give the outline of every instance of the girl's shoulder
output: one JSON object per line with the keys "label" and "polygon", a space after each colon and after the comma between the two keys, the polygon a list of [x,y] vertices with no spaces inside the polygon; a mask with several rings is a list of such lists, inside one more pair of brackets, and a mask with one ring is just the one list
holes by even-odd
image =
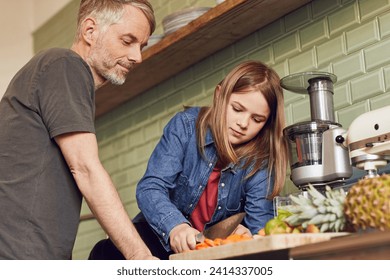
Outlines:
{"label": "girl's shoulder", "polygon": [[201,108],[199,107],[186,107],[184,111],[183,110],[183,114],[185,114],[189,116],[190,117],[197,118],[197,117],[199,114]]}
{"label": "girl's shoulder", "polygon": [[199,113],[200,109],[199,107],[186,107],[185,110],[179,112],[174,115],[168,123],[165,129],[171,131],[176,131],[176,133],[186,132],[187,135],[194,133],[196,124],[197,117]]}
{"label": "girl's shoulder", "polygon": [[178,112],[173,118],[174,119],[180,119],[180,120],[185,122],[186,123],[194,123],[196,120],[198,116],[200,111],[200,107],[187,107],[182,111]]}

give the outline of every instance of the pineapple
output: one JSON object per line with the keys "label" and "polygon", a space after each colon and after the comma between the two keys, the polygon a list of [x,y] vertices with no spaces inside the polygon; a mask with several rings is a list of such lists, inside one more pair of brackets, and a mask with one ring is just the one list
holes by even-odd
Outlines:
{"label": "pineapple", "polygon": [[347,225],[354,230],[364,230],[372,228],[381,230],[390,229],[390,175],[385,174],[374,178],[362,179],[349,190],[347,195],[342,189],[333,190],[327,185],[324,196],[312,186],[308,187],[308,197],[301,195],[297,196],[291,196],[292,201],[296,204],[287,206],[284,208],[293,214],[284,220],[292,226],[301,225],[305,229],[309,224],[313,224],[319,227],[321,232],[332,231],[338,232],[346,229]]}
{"label": "pineapple", "polygon": [[361,229],[365,230],[369,228],[376,228],[381,230],[390,229],[390,175],[381,175],[381,176],[363,180],[361,180],[349,190],[349,191],[344,204],[344,211],[349,221],[355,230]]}
{"label": "pineapple", "polygon": [[346,195],[343,189],[333,190],[328,186],[326,186],[325,196],[312,186],[309,186],[308,191],[309,198],[303,195],[295,196],[290,196],[290,197],[294,204],[292,205],[285,206],[286,210],[291,212],[292,214],[284,220],[290,225],[295,226],[301,225],[305,230],[309,224],[317,225],[321,232],[329,231],[333,231],[337,232],[341,231],[345,228],[346,220],[343,211],[343,205]]}

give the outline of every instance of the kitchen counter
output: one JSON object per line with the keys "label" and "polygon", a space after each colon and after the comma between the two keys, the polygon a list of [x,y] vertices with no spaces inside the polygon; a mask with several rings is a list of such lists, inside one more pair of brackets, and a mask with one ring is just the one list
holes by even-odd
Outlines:
{"label": "kitchen counter", "polygon": [[376,230],[376,232],[347,234],[339,233],[329,234],[325,233],[313,234],[288,234],[269,236],[262,238],[225,245],[171,256],[171,260],[196,259],[228,259],[275,260],[279,259],[284,260],[290,259],[297,260],[324,260],[328,259],[339,260],[380,260],[385,259],[390,260],[390,231],[381,232]]}
{"label": "kitchen counter", "polygon": [[324,242],[296,247],[289,250],[289,256],[291,259],[320,260],[390,260],[390,231],[381,232],[377,231],[378,232],[362,233],[358,233],[342,238],[337,238]]}

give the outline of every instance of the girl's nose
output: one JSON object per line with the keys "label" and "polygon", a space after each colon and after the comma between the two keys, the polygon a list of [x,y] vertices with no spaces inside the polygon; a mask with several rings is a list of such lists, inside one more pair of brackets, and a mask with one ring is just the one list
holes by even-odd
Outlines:
{"label": "girl's nose", "polygon": [[241,117],[241,118],[237,120],[237,125],[242,128],[246,128],[248,125],[248,117],[244,117],[245,116]]}

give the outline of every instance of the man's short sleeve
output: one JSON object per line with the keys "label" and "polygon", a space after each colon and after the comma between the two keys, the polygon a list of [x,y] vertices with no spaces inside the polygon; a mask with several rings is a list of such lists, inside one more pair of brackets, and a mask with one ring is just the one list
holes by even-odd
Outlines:
{"label": "man's short sleeve", "polygon": [[44,123],[47,128],[51,138],[66,133],[79,131],[90,132],[94,133],[95,96],[93,78],[87,64],[83,62],[81,58],[75,57],[67,57],[63,56],[55,60],[44,67],[39,77],[36,87],[36,92],[39,106],[38,110]]}

